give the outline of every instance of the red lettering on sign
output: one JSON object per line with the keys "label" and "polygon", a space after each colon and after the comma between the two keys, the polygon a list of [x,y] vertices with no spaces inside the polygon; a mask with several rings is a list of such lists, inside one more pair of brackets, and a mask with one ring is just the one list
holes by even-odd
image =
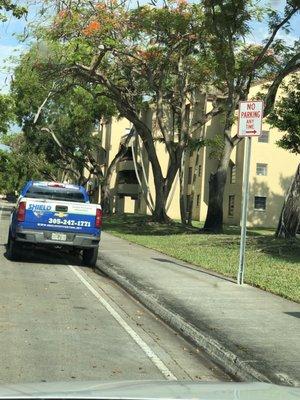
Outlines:
{"label": "red lettering on sign", "polygon": [[244,118],[260,118],[261,114],[261,112],[259,111],[251,111],[243,112],[242,110],[241,115],[241,117]]}

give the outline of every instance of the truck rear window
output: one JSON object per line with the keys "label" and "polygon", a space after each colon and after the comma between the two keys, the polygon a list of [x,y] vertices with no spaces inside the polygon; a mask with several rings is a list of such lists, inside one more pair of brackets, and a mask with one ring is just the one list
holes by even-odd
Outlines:
{"label": "truck rear window", "polygon": [[72,202],[80,202],[84,203],[85,199],[83,193],[78,190],[74,189],[67,188],[61,187],[49,187],[45,186],[41,187],[37,186],[31,186],[27,192],[26,191],[25,197],[29,198],[46,199],[65,201]]}

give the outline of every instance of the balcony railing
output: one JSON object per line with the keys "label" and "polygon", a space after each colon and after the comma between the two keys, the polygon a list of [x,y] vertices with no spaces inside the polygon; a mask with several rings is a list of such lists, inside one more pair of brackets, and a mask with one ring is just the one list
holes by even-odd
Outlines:
{"label": "balcony railing", "polygon": [[118,163],[117,168],[117,172],[126,171],[133,171],[134,169],[134,162],[131,160],[122,160]]}
{"label": "balcony railing", "polygon": [[133,184],[124,183],[117,185],[117,194],[121,195],[130,196],[137,196],[139,193],[139,185],[137,184]]}

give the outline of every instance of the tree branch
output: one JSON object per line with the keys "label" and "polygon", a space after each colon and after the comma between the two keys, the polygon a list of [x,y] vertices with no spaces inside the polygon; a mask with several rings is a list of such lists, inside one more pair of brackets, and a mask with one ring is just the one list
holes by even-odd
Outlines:
{"label": "tree branch", "polygon": [[132,127],[124,142],[120,144],[120,148],[108,167],[106,175],[106,179],[109,181],[113,172],[115,169],[117,164],[125,154],[127,150],[131,139],[134,135],[135,133],[135,129],[133,128]]}
{"label": "tree branch", "polygon": [[41,130],[43,132],[45,132],[50,133],[53,139],[58,146],[63,150],[64,150],[64,148],[59,140],[55,134],[52,129],[46,127],[42,127]]}
{"label": "tree branch", "polygon": [[82,64],[77,63],[72,67],[68,68],[68,70],[75,70],[84,75],[90,82],[91,78],[94,82],[103,84],[110,92],[110,96],[107,96],[114,100],[119,111],[131,122],[132,122],[143,141],[145,147],[149,156],[149,159],[152,165],[154,171],[155,179],[159,180],[163,178],[161,167],[156,153],[154,144],[152,138],[152,134],[150,130],[147,126],[141,119],[136,111],[129,102],[126,96],[123,92],[108,79],[104,74],[97,71],[93,71],[88,67]]}
{"label": "tree branch", "polygon": [[286,65],[278,74],[269,88],[267,93],[265,97],[265,103],[264,116],[267,116],[272,110],[274,106],[275,101],[277,92],[280,85],[285,77],[290,74],[300,70],[300,53],[298,53],[290,59]]}
{"label": "tree branch", "polygon": [[218,103],[218,99],[216,99],[213,103],[213,109],[205,114],[203,115],[201,119],[193,123],[193,125],[194,129],[191,132],[191,136],[192,136],[194,132],[202,126],[204,125],[214,117],[220,114],[224,111],[222,107]]}
{"label": "tree branch", "polygon": [[42,110],[53,93],[55,85],[55,81],[52,86],[52,88],[48,93],[46,97],[43,102],[38,109],[38,110],[34,118],[33,124],[34,122],[34,125],[37,121],[40,115]]}
{"label": "tree branch", "polygon": [[254,70],[262,59],[273,42],[275,37],[278,32],[290,19],[298,10],[299,12],[299,7],[294,7],[290,12],[279,24],[275,25],[275,26],[270,37],[261,52],[258,56],[254,61],[252,68],[252,70]]}
{"label": "tree branch", "polygon": [[174,158],[174,153],[172,147],[170,143],[170,135],[169,135],[167,127],[165,125],[163,118],[164,118],[163,101],[163,93],[161,88],[160,87],[157,93],[157,119],[160,130],[163,136],[166,147],[169,154],[170,158]]}

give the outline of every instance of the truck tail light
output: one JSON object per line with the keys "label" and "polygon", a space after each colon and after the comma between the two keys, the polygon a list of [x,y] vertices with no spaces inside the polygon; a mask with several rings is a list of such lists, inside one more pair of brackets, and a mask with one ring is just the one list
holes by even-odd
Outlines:
{"label": "truck tail light", "polygon": [[102,210],[100,209],[96,209],[96,213],[95,226],[97,228],[101,228],[102,226]]}
{"label": "truck tail light", "polygon": [[22,201],[19,204],[17,212],[17,221],[19,222],[23,222],[25,221],[26,207],[26,202]]}

